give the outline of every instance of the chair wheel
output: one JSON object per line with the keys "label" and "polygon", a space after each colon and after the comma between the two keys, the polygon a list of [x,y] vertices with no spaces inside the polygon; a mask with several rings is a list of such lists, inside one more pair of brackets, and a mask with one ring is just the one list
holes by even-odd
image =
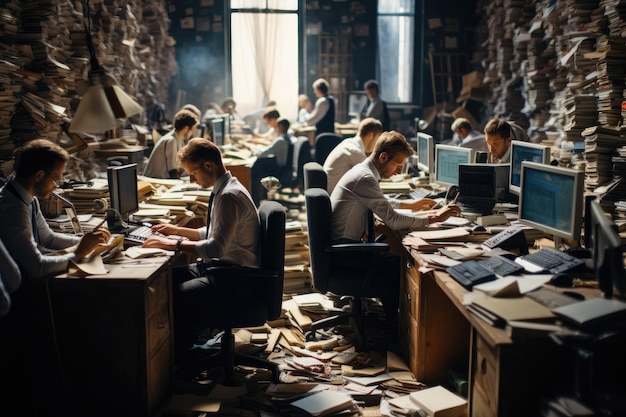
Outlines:
{"label": "chair wheel", "polygon": [[314,341],[318,340],[316,336],[316,332],[314,331],[309,331],[305,333],[305,337],[306,341]]}

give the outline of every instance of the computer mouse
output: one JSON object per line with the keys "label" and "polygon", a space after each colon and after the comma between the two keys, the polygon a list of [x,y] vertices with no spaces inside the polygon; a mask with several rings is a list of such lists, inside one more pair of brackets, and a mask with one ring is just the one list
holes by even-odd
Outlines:
{"label": "computer mouse", "polygon": [[585,300],[585,296],[582,294],[578,292],[574,291],[564,291],[561,293],[577,300],[581,301]]}
{"label": "computer mouse", "polygon": [[481,225],[477,225],[472,227],[472,232],[485,232],[487,231],[485,227]]}
{"label": "computer mouse", "polygon": [[567,273],[562,272],[556,274],[550,279],[549,283],[555,286],[560,287],[572,287],[573,285],[573,277]]}

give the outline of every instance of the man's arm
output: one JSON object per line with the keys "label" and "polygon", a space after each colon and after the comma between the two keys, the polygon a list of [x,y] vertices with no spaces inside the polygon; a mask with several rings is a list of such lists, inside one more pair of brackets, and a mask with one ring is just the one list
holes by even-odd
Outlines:
{"label": "man's arm", "polygon": [[310,126],[315,125],[324,117],[327,112],[329,108],[328,97],[324,98],[321,98],[316,101],[315,106],[313,110],[309,115],[307,120],[306,125]]}

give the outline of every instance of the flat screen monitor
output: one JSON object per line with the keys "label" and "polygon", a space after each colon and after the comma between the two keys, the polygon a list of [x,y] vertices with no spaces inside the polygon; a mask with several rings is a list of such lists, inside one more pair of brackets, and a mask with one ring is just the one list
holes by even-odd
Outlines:
{"label": "flat screen monitor", "polygon": [[521,165],[523,161],[527,161],[548,164],[550,163],[550,147],[543,145],[513,140],[511,143],[511,159],[509,179],[509,192],[519,196],[521,179]]}
{"label": "flat screen monitor", "polygon": [[228,133],[229,127],[230,116],[227,114],[217,116],[213,117],[207,121],[207,126],[208,124],[210,135],[210,140],[218,146],[223,146],[225,142],[225,138]]}
{"label": "flat screen monitor", "polygon": [[368,101],[367,95],[365,91],[353,91],[348,94],[348,114],[351,116],[355,116],[359,118],[362,109],[364,108]]}
{"label": "flat screen monitor", "polygon": [[435,163],[435,143],[434,139],[431,135],[421,132],[417,132],[417,150],[418,162],[417,166],[420,170],[425,172],[429,176],[434,171]]}
{"label": "flat screen monitor", "polygon": [[474,162],[474,150],[470,148],[463,148],[455,146],[437,144],[435,147],[435,156],[436,160],[435,167],[435,182],[441,185],[447,186],[454,185],[458,185],[459,171],[459,164],[470,164]]}
{"label": "flat screen monitor", "polygon": [[607,217],[600,205],[597,201],[592,201],[589,206],[590,212],[587,217],[590,222],[590,248],[592,255],[593,268],[597,282],[605,297],[609,298],[615,294],[623,298],[626,296],[626,283],[624,279],[624,274],[623,251],[621,241],[615,223]]}
{"label": "flat screen monitor", "polygon": [[494,200],[496,202],[503,202],[507,201],[508,192],[509,172],[509,164],[484,164],[459,164],[459,190],[461,198],[473,198]]}
{"label": "flat screen monitor", "polygon": [[561,238],[576,240],[580,238],[582,221],[583,205],[584,172],[567,168],[525,161],[522,164],[518,219],[524,224]]}
{"label": "flat screen monitor", "polygon": [[139,207],[138,200],[137,175],[137,164],[130,164],[119,166],[111,166],[107,168],[107,175],[110,198],[110,207],[118,211],[122,221],[128,220],[129,216],[137,211]]}

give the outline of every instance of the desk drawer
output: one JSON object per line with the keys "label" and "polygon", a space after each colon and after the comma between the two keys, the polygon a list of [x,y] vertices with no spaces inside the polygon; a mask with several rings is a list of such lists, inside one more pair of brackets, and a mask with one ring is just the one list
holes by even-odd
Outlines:
{"label": "desk drawer", "polygon": [[147,294],[147,310],[146,312],[149,318],[153,314],[164,304],[168,302],[168,272],[167,269],[160,273],[155,279],[151,281],[146,290]]}
{"label": "desk drawer", "polygon": [[149,318],[148,323],[148,347],[149,357],[151,357],[154,352],[162,343],[162,342],[170,337],[170,330],[169,305],[165,304],[160,308],[156,314]]}
{"label": "desk drawer", "polygon": [[497,415],[498,406],[497,401],[499,394],[499,376],[500,371],[498,353],[498,348],[489,346],[481,336],[475,333],[475,360],[472,371],[474,379],[473,393],[473,397],[474,404],[472,408],[473,415],[478,416],[486,415],[481,412],[477,413],[478,407],[485,409],[489,409],[493,415]]}

